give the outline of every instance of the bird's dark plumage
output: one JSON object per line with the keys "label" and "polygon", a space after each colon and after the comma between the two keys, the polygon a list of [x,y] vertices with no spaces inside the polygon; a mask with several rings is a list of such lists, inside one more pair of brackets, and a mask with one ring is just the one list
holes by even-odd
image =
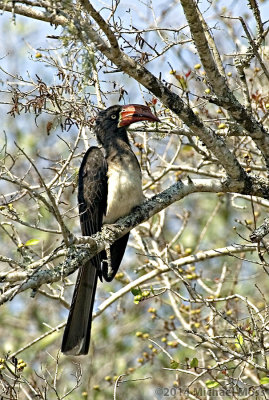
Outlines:
{"label": "bird's dark plumage", "polygon": [[[140,166],[131,148],[125,127],[135,122],[145,120],[158,121],[147,106],[134,105],[120,106],[116,105],[100,112],[96,120],[95,132],[99,143],[103,149],[92,147],[85,153],[79,172],[79,182],[78,199],[81,228],[83,236],[89,236],[101,230],[103,223],[113,223],[119,218],[129,213],[131,209],[142,202],[143,198]],[[102,280],[111,281],[117,272],[123,257],[129,236],[129,232],[110,246],[110,269],[108,264],[106,252],[102,252],[83,265],[79,270],[66,327],[64,332],[62,344],[62,352],[74,355],[88,354],[91,330],[91,321],[98,276]]]}

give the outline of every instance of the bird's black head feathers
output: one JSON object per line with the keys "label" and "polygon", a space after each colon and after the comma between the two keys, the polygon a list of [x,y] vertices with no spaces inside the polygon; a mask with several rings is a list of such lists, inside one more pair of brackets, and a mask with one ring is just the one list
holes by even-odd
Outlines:
{"label": "bird's black head feathers", "polygon": [[96,122],[96,133],[99,143],[105,147],[109,146],[109,143],[119,140],[121,140],[128,144],[129,144],[127,133],[125,127],[136,122],[143,121],[160,122],[160,120],[153,114],[148,106],[137,104],[122,105],[124,106],[116,105],[112,106],[105,110],[100,112],[97,117]]}
{"label": "bird's black head feathers", "polygon": [[110,107],[105,110],[100,111],[96,119],[95,130],[98,142],[102,145],[106,145],[109,141],[117,138],[117,137],[122,139],[127,143],[129,143],[127,133],[125,127],[118,127],[119,122],[120,118],[120,113],[123,107],[119,105],[115,105]]}

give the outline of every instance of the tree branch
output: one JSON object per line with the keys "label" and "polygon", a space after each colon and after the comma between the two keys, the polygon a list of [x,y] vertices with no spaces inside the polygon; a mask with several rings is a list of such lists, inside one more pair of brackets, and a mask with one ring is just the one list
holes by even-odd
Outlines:
{"label": "tree branch", "polygon": [[225,79],[219,72],[210,50],[202,24],[199,18],[198,7],[194,0],[180,0],[189,25],[194,42],[205,70],[210,83],[220,101],[222,106],[227,109],[233,118],[246,129],[249,134],[253,139],[259,149],[262,153],[265,159],[267,167],[269,168],[269,134],[261,124],[255,120],[251,114],[241,105],[230,90]]}
{"label": "tree branch", "polygon": [[[19,284],[7,290],[0,298],[0,304],[12,299],[16,294],[29,289],[35,290],[43,284],[55,282],[64,277],[69,275],[94,256],[105,249],[107,242],[113,243],[136,226],[144,222],[170,205],[192,193],[211,192],[215,193],[222,192],[232,192],[230,191],[244,192],[245,188],[243,182],[231,182],[222,183],[218,180],[210,179],[206,180],[202,179],[185,182],[179,181],[161,193],[154,196],[135,209],[131,214],[118,220],[116,224],[105,226],[102,231],[90,237],[82,237],[75,240],[75,244],[66,249],[60,249],[53,251],[51,255],[45,257],[35,262],[25,266],[25,279]],[[267,198],[269,198],[269,185],[260,187],[254,178],[253,185],[248,188],[248,194],[258,195],[267,190]],[[62,256],[66,257],[65,261],[52,269],[54,270],[41,270],[41,267],[54,259]],[[8,276],[3,279],[9,281]],[[23,274],[19,274],[21,279]]]}
{"label": "tree branch", "polygon": [[53,13],[50,14],[46,12],[39,11],[35,9],[32,7],[25,6],[23,5],[19,5],[15,2],[11,0],[8,0],[4,1],[0,1],[0,9],[4,11],[10,12],[27,17],[38,20],[51,23],[52,24],[56,25],[67,26],[69,23],[68,19],[62,16],[57,15]]}
{"label": "tree branch", "polygon": [[[92,17],[107,36],[109,41],[112,46],[108,46],[88,21],[84,18],[77,19],[73,21],[74,25],[78,32],[80,40],[84,43],[86,48],[89,40],[95,44],[96,48],[100,51],[111,61],[123,71],[135,79],[158,98],[166,106],[182,119],[183,122],[192,130],[193,134],[199,137],[206,145],[208,149],[212,152],[222,165],[228,174],[232,179],[243,180],[246,178],[245,172],[233,154],[229,149],[224,139],[205,126],[198,116],[193,113],[192,109],[184,104],[183,100],[166,86],[144,67],[119,49],[119,46],[115,44],[116,40],[115,36],[105,21],[87,0],[79,0],[87,13],[88,10]],[[70,22],[64,20],[62,26]],[[0,2],[0,9],[5,6]],[[34,13],[28,16],[35,18]],[[53,23],[53,19],[49,21]]]}

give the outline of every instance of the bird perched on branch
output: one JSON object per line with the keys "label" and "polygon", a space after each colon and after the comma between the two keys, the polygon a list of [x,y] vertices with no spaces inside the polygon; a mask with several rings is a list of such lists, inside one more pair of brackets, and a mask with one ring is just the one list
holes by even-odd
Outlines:
{"label": "bird perched on branch", "polygon": [[[137,159],[131,148],[126,129],[130,125],[139,121],[160,121],[151,111],[149,107],[142,105],[130,104],[124,106],[116,105],[100,112],[96,120],[95,131],[97,140],[101,147],[90,147],[84,156],[79,172],[78,200],[81,227],[83,236],[90,236],[101,230],[103,224],[110,224],[129,213],[136,206],[142,203],[143,199],[141,170]],[[129,232],[111,245],[109,255],[103,251],[81,266],[79,270],[69,314],[62,341],[62,353],[74,355],[88,354],[90,341],[92,313],[98,277],[107,281],[111,281],[117,272],[124,254],[128,239]]]}

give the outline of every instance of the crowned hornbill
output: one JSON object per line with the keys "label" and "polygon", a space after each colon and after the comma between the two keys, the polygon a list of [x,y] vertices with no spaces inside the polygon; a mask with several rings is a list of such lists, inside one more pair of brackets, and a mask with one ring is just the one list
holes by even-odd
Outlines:
{"label": "crowned hornbill", "polygon": [[[90,236],[101,230],[103,223],[111,224],[121,217],[127,215],[135,206],[140,205],[144,198],[142,190],[141,171],[138,161],[131,148],[125,127],[137,121],[159,121],[157,117],[153,115],[147,106],[132,104],[124,106],[116,105],[100,112],[96,120],[95,131],[100,147],[90,147],[84,156],[79,172],[79,183],[78,198],[81,227],[83,235]],[[111,245],[109,257],[104,250],[82,266],[79,270],[67,323],[63,336],[62,351],[67,354],[78,355],[87,354],[89,349],[92,313],[98,275],[101,280],[111,281],[117,272],[124,254],[128,239],[129,232]]]}

